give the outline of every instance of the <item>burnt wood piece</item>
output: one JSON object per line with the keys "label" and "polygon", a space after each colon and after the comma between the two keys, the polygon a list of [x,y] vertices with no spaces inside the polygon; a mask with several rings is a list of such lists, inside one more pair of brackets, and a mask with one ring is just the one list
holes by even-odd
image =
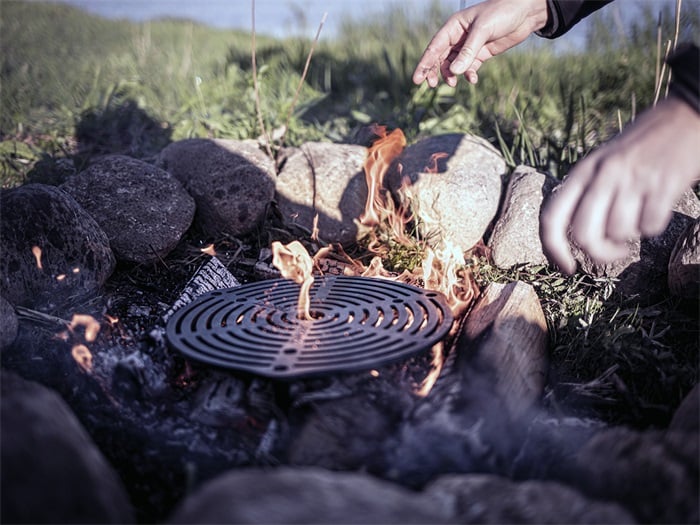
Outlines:
{"label": "burnt wood piece", "polygon": [[541,395],[545,382],[548,367],[547,348],[548,338],[546,321],[536,293],[530,285],[522,282],[513,282],[508,284],[494,283],[490,284],[470,313],[462,329],[458,343],[458,353],[463,366],[472,366],[492,372],[495,391],[513,417],[519,417],[537,402]]}
{"label": "burnt wood piece", "polygon": [[164,324],[171,317],[176,310],[188,304],[197,297],[207,292],[219,289],[225,289],[240,286],[240,284],[219,259],[215,257],[211,257],[208,261],[198,268],[194,275],[187,284],[181,294],[168,311],[163,317]]}

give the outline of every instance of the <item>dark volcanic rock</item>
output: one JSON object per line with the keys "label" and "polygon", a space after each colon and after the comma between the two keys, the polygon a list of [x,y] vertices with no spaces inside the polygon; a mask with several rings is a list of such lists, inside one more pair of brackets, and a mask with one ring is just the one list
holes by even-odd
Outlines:
{"label": "dark volcanic rock", "polygon": [[18,329],[18,320],[14,308],[4,297],[0,296],[0,351],[9,346],[13,343],[17,335]]}
{"label": "dark volcanic rock", "polygon": [[182,183],[195,200],[197,208],[195,220],[207,235],[214,237],[224,234],[236,236],[248,233],[260,223],[274,197],[275,185],[275,165],[259,148],[256,141],[248,140],[242,141],[230,140],[187,139],[171,144],[162,151],[157,164],[170,172]]}
{"label": "dark volcanic rock", "polygon": [[279,468],[272,470],[244,469],[227,473],[206,484],[188,498],[184,502],[171,518],[170,523],[407,523],[439,523],[447,521],[441,509],[416,493],[393,484],[385,482],[364,474],[332,472],[317,468]]}
{"label": "dark volcanic rock", "polygon": [[0,244],[2,251],[0,262],[0,293],[15,306],[40,307],[55,305],[70,297],[86,295],[94,292],[103,285],[114,269],[115,259],[106,234],[90,215],[66,192],[56,187],[38,184],[31,184],[0,192]]}
{"label": "dark volcanic rock", "polygon": [[2,395],[0,404],[2,463],[1,475],[2,511],[1,522],[6,523],[127,523],[133,521],[130,505],[123,486],[113,470],[93,443],[70,409],[56,393],[36,383],[27,381],[13,374],[2,372]]}
{"label": "dark volcanic rock", "polygon": [[194,200],[171,174],[147,163],[127,156],[111,155],[99,159],[82,172],[69,178],[61,187],[88,211],[109,237],[113,251],[119,260],[140,263],[154,262],[164,257],[173,249],[192,222],[195,210]]}

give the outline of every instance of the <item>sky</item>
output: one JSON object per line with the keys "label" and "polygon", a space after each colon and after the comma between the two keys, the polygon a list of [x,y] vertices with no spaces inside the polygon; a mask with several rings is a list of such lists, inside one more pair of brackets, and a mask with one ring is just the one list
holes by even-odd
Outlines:
{"label": "sky", "polygon": [[[332,36],[344,17],[380,16],[392,6],[399,5],[410,13],[420,14],[431,0],[256,0],[256,32],[276,36],[285,36],[297,34],[314,37],[325,12],[327,16],[321,35]],[[110,18],[122,18],[139,21],[163,17],[179,17],[192,19],[214,27],[251,30],[252,0],[53,0],[74,5],[91,13]],[[476,2],[476,0],[439,0],[447,9],[454,10]]]}

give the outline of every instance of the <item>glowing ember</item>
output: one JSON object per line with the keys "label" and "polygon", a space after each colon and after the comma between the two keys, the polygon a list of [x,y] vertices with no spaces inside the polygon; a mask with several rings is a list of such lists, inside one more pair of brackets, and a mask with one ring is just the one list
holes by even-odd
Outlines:
{"label": "glowing ember", "polygon": [[200,249],[201,252],[208,255],[212,256],[216,256],[217,254],[213,243],[205,247]]}
{"label": "glowing ember", "polygon": [[43,270],[43,266],[41,260],[42,255],[42,251],[40,247],[38,246],[33,246],[32,248],[32,252],[36,260],[36,265],[39,270]]}
{"label": "glowing ember", "polygon": [[78,344],[73,347],[71,353],[73,357],[76,362],[85,372],[90,373],[92,370],[92,354],[86,346],[82,344]]}
{"label": "glowing ember", "polygon": [[380,224],[380,217],[377,208],[385,205],[381,194],[383,186],[384,177],[393,160],[402,152],[406,144],[406,140],[402,131],[398,128],[387,134],[385,126],[379,126],[375,125],[371,131],[379,137],[368,150],[368,154],[364,167],[368,189],[368,194],[364,213],[360,218],[360,223],[369,226]]}
{"label": "glowing ember", "polygon": [[297,318],[304,320],[311,320],[309,293],[314,280],[312,275],[313,265],[313,260],[304,247],[299,241],[293,241],[285,246],[278,241],[272,242],[273,261],[273,265],[280,270],[282,276],[295,282],[301,285],[297,308]]}
{"label": "glowing ember", "polygon": [[60,282],[61,282],[66,279],[66,275],[64,274],[60,274],[56,276],[56,280]]}
{"label": "glowing ember", "polygon": [[74,314],[68,328],[74,332],[76,327],[81,326],[85,328],[85,333],[84,337],[87,342],[94,342],[101,327],[99,322],[92,316],[85,314]]}

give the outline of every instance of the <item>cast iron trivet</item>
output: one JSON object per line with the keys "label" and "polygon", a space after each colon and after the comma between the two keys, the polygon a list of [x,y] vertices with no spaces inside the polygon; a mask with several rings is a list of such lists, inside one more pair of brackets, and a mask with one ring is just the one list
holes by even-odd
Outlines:
{"label": "cast iron trivet", "polygon": [[299,320],[296,311],[300,285],[286,279],[269,280],[206,293],[175,312],[168,322],[165,332],[170,346],[193,359],[217,366],[245,371],[269,377],[289,379],[335,372],[368,370],[412,355],[429,348],[446,335],[453,323],[453,316],[442,294],[401,283],[377,278],[336,276],[316,277],[310,293],[312,320]]}

